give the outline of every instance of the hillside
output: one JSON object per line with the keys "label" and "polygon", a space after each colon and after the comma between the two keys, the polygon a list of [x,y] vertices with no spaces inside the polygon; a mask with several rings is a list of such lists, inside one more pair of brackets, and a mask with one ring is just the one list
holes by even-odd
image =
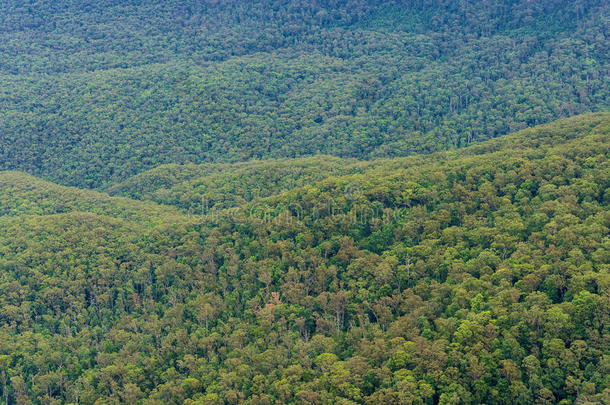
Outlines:
{"label": "hillside", "polygon": [[[609,401],[610,249],[610,115],[596,114],[563,120],[459,150],[415,157],[364,162],[317,158],[211,166],[169,166],[130,179],[115,191],[147,199],[194,201],[193,196],[230,194],[208,215],[178,214],[190,207],[177,202],[177,207],[59,186],[14,172],[0,174],[0,391],[7,403],[269,404],[278,403],[320,404],[601,403]],[[255,179],[248,191],[241,179]]]}
{"label": "hillside", "polygon": [[374,162],[361,162],[351,159],[344,159],[327,156],[317,156],[312,158],[254,161],[232,164],[198,165],[168,165],[159,167],[132,177],[121,183],[113,185],[106,190],[110,195],[121,195],[139,199],[151,200],[164,204],[176,206],[191,213],[204,214],[211,210],[235,207],[257,198],[265,197],[318,181],[333,175],[342,175],[360,172],[375,164]]}
{"label": "hillside", "polygon": [[319,181],[331,176],[337,177],[352,174],[362,174],[366,177],[377,177],[410,167],[423,167],[457,158],[494,152],[512,147],[519,150],[562,144],[575,138],[582,138],[597,132],[607,132],[610,113],[598,113],[580,116],[575,119],[566,119],[528,129],[467,148],[446,152],[413,156],[407,158],[361,161],[323,156],[308,158],[280,160],[250,161],[233,164],[165,165],[139,174],[105,189],[109,194],[124,196],[140,200],[151,200],[162,204],[175,206],[188,213],[205,214],[212,210],[235,207],[250,201],[281,193]]}
{"label": "hillside", "polygon": [[10,216],[33,215],[41,216],[74,212],[86,212],[104,216],[127,219],[136,222],[142,222],[157,221],[160,217],[167,216],[178,217],[178,211],[167,206],[163,207],[151,202],[142,202],[116,197],[111,197],[106,194],[93,191],[61,186],[41,180],[29,175],[17,172],[0,172],[0,216]]}
{"label": "hillside", "polygon": [[163,164],[224,163],[256,159],[300,157],[321,154],[364,159],[401,156],[452,149],[572,115],[609,109],[608,3],[600,0],[570,1],[547,0],[385,1],[352,0],[303,2],[294,0],[254,1],[161,0],[76,2],[67,0],[27,2],[3,1],[0,35],[0,170],[19,170],[65,185],[101,189]]}

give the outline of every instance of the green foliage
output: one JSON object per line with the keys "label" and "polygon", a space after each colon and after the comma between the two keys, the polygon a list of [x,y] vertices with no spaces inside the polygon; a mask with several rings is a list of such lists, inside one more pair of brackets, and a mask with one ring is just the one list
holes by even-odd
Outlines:
{"label": "green foliage", "polygon": [[609,187],[610,115],[596,114],[556,122],[454,152],[362,163],[321,157],[294,161],[255,162],[234,166],[170,166],[143,174],[116,187],[117,193],[159,200],[170,194],[181,211],[197,212],[188,205],[192,196],[236,194],[206,215],[187,215],[174,207],[59,186],[14,172],[0,173],[0,393],[7,403],[131,403],[150,404],[315,403],[418,404],[441,403],[602,403],[609,398],[609,213],[606,191]]}
{"label": "green foliage", "polygon": [[333,175],[342,175],[360,172],[374,164],[350,159],[342,159],[329,156],[318,156],[309,158],[282,160],[251,161],[231,164],[177,165],[165,165],[134,176],[121,183],[113,185],[106,190],[110,195],[120,195],[138,199],[152,200],[162,204],[173,205],[191,213],[205,214],[212,210],[235,207],[258,198],[262,198],[311,183]]}
{"label": "green foliage", "polygon": [[93,188],[105,187],[162,164],[224,162],[269,158],[290,158],[320,153],[345,157],[366,158],[395,157],[460,147],[567,116],[608,109],[608,3],[601,0],[573,1],[541,0],[393,1],[327,0],[304,3],[296,0],[253,1],[167,0],[74,2],[65,0],[29,2],[3,1],[0,28],[0,169],[27,172],[62,184]]}

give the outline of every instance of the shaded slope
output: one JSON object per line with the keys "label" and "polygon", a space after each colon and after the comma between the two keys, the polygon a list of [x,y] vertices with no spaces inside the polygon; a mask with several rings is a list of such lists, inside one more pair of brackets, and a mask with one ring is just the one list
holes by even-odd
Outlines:
{"label": "shaded slope", "polygon": [[298,0],[210,2],[206,1],[105,1],[85,5],[65,0],[27,4],[12,0],[6,2],[0,22],[0,99],[4,109],[0,119],[0,170],[20,170],[66,185],[95,188],[105,187],[162,164],[240,161],[267,158],[290,158],[321,153],[361,159],[402,156],[460,147],[575,114],[608,109],[608,2],[589,0],[583,2],[506,0],[448,2],[432,1],[320,1],[303,6]]}

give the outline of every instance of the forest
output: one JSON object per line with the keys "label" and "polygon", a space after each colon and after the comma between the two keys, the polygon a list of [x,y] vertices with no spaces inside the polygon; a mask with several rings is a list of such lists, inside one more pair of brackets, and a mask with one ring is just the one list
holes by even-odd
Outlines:
{"label": "forest", "polygon": [[0,172],[0,391],[6,404],[481,404],[592,404],[610,401],[610,166],[610,113],[597,113],[561,120],[457,150],[400,158],[365,161],[324,157],[213,165],[167,165],[129,178],[106,193],[63,186],[15,171]]}
{"label": "forest", "polygon": [[284,405],[415,405],[610,404],[610,2],[599,0],[0,0],[0,405]]}
{"label": "forest", "polygon": [[107,0],[87,1],[3,0],[0,29],[0,169],[22,171],[65,185],[101,189],[163,164],[233,163],[254,159],[307,157],[318,154],[365,159],[396,157],[453,149],[561,118],[610,109],[608,24],[610,14],[606,0],[395,0],[274,0],[234,1],[200,0]]}

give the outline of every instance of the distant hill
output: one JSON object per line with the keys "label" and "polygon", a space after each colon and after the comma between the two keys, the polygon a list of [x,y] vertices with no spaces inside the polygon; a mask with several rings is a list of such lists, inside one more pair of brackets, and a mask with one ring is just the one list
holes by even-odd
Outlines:
{"label": "distant hill", "polygon": [[0,170],[23,171],[61,184],[92,188],[106,187],[163,164],[216,163],[273,158],[291,158],[321,154],[364,159],[401,156],[452,149],[584,112],[608,110],[609,43],[607,39],[608,3],[601,0],[569,1],[548,0],[386,1],[353,0],[302,2],[294,0],[260,1],[146,0],[78,2],[64,0],[31,2],[3,1],[0,24]]}

